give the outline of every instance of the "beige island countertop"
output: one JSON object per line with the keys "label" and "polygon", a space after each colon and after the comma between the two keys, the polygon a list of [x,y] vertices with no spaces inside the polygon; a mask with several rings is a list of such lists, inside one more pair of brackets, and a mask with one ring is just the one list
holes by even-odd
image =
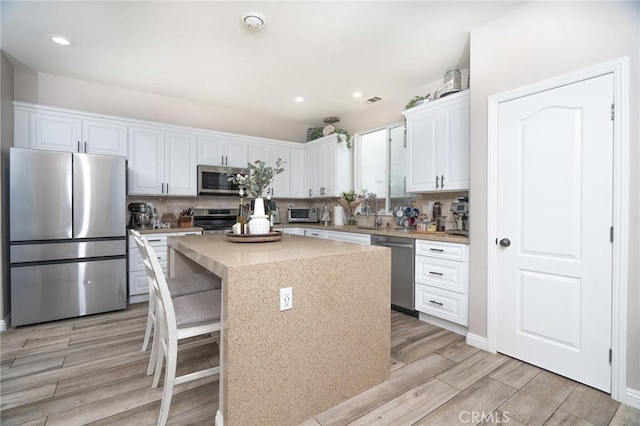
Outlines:
{"label": "beige island countertop", "polygon": [[[235,243],[227,241],[225,235],[208,234],[201,236],[169,237],[169,274],[175,276],[204,269],[222,278],[222,311],[220,399],[216,424],[235,425],[259,424],[270,425],[295,425],[389,378],[390,350],[390,282],[391,254],[388,248],[287,235],[281,241],[262,243]],[[280,288],[292,287],[292,309],[280,311]]]}

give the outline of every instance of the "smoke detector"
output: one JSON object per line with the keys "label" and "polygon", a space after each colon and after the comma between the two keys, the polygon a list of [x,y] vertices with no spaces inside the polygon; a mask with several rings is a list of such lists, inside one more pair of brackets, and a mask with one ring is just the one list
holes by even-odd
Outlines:
{"label": "smoke detector", "polygon": [[266,25],[266,18],[262,14],[255,12],[248,12],[241,15],[241,22],[247,27],[254,30],[261,29]]}

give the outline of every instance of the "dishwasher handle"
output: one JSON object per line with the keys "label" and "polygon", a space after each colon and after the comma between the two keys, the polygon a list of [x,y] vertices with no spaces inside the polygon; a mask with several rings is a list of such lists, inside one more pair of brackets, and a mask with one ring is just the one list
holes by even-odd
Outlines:
{"label": "dishwasher handle", "polygon": [[389,247],[409,248],[413,249],[413,245],[409,244],[405,244],[386,242],[375,242],[373,245]]}

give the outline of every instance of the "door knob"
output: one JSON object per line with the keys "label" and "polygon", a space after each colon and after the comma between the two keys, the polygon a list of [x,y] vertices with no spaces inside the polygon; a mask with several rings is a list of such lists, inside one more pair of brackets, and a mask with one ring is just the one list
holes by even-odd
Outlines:
{"label": "door knob", "polygon": [[499,241],[500,246],[505,247],[509,247],[511,243],[511,242],[508,238],[504,238]]}

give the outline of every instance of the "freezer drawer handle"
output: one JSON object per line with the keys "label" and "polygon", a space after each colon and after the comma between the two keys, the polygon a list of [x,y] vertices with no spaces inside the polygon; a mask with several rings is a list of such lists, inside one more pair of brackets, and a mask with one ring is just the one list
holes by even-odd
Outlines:
{"label": "freezer drawer handle", "polygon": [[442,249],[430,248],[430,251],[439,252],[444,252],[444,250]]}
{"label": "freezer drawer handle", "polygon": [[443,276],[443,273],[431,271],[429,273],[433,275]]}
{"label": "freezer drawer handle", "polygon": [[430,303],[435,304],[441,306],[443,306],[443,303],[435,301],[436,300],[429,300]]}

